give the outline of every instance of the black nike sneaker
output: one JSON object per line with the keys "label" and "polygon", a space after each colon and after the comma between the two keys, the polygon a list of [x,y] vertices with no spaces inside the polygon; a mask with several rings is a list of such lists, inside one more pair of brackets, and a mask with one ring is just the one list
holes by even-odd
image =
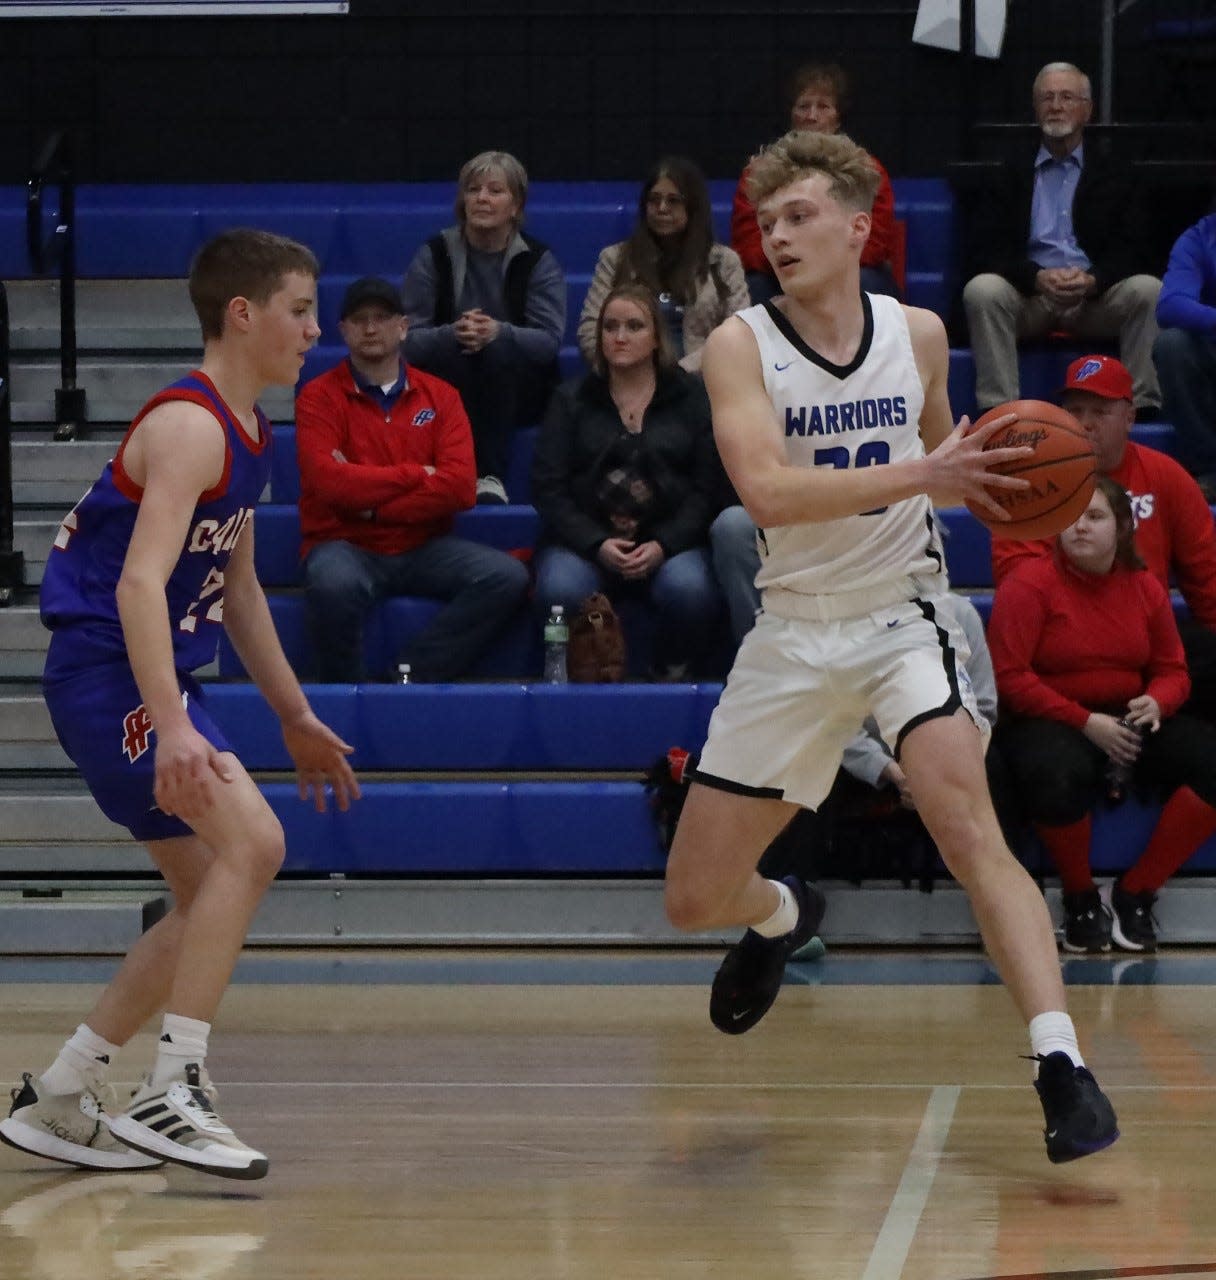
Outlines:
{"label": "black nike sneaker", "polygon": [[1044,1133],[1049,1161],[1063,1163],[1097,1152],[1113,1144],[1120,1136],[1113,1107],[1087,1068],[1075,1066],[1068,1054],[1058,1051],[1045,1055],[1038,1055],[1039,1073],[1034,1083],[1044,1111],[1045,1127]]}
{"label": "black nike sneaker", "polygon": [[713,980],[710,1002],[710,1017],[715,1027],[727,1034],[742,1034],[758,1023],[773,1004],[779,991],[787,961],[817,934],[827,902],[819,889],[794,876],[788,876],[781,881],[792,890],[800,910],[795,927],[786,935],[767,939],[749,928],[738,943],[728,951]]}

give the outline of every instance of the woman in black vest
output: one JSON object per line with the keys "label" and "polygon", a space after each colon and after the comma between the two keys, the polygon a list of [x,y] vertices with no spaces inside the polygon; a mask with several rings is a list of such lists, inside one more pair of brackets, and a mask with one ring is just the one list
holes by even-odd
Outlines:
{"label": "woman in black vest", "polygon": [[502,478],[506,474],[512,431],[540,419],[557,378],[557,357],[565,325],[566,287],[563,271],[548,246],[521,231],[528,177],[521,163],[507,152],[487,151],[475,156],[460,170],[455,208],[456,224],[430,239],[418,250],[406,273],[402,294],[410,326],[403,350],[407,361],[450,382],[460,391],[472,429],[478,473],[478,503],[509,501]]}

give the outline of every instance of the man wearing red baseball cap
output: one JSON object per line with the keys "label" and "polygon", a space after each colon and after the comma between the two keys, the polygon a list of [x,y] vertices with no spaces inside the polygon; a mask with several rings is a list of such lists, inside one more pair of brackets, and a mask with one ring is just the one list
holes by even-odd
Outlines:
{"label": "man wearing red baseball cap", "polygon": [[[1069,365],[1060,401],[1085,430],[1094,449],[1098,470],[1128,490],[1136,521],[1136,546],[1148,569],[1169,589],[1172,576],[1192,615],[1179,623],[1193,685],[1189,711],[1216,722],[1216,533],[1211,510],[1195,479],[1174,458],[1128,439],[1135,418],[1132,375],[1120,361],[1107,355],[1086,355]],[[1052,541],[992,540],[994,583],[999,583],[1021,560],[1051,553]]]}

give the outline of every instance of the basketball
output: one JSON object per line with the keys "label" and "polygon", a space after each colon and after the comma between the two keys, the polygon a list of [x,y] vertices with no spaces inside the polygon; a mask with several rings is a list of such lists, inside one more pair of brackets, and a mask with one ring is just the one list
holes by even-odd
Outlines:
{"label": "basketball", "polygon": [[1012,517],[1007,521],[995,520],[991,514],[968,500],[967,509],[997,537],[1020,540],[1050,538],[1074,523],[1087,508],[1096,484],[1096,457],[1084,430],[1070,413],[1052,403],[1034,400],[1019,400],[997,406],[981,416],[975,424],[976,428],[1014,412],[1018,419],[993,435],[985,445],[985,450],[1029,445],[1034,451],[1031,456],[992,468],[995,473],[1027,479],[1031,487],[1017,490],[993,489],[989,493]]}

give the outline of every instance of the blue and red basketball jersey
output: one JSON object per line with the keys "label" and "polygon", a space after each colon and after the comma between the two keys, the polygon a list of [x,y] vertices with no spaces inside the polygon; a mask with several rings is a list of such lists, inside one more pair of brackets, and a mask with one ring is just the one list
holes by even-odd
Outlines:
{"label": "blue and red basketball jersey", "polygon": [[256,410],[261,440],[253,442],[205,375],[196,371],[154,396],[134,419],[114,459],[61,524],[43,577],[40,600],[42,623],[56,633],[44,678],[51,681],[95,664],[126,659],[126,649],[115,593],[143,493],[122,468],[123,449],[133,430],[151,410],[167,401],[185,400],[207,408],[224,427],[226,442],[224,471],[217,486],[199,496],[188,536],[166,586],[176,669],[191,672],[215,659],[223,613],[224,571],[268,480],[271,454],[269,424],[260,409]]}

